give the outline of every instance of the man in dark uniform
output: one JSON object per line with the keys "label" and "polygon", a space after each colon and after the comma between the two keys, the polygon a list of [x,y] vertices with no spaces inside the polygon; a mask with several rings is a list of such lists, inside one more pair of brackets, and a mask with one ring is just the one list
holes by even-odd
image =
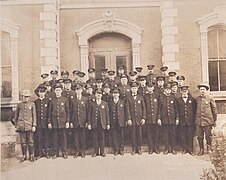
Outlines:
{"label": "man in dark uniform", "polygon": [[89,84],[93,86],[91,87],[95,87],[96,83],[96,81],[95,77],[96,79],[95,74],[95,69],[93,68],[89,68],[88,71],[88,78],[89,78],[86,82],[86,84]]}
{"label": "man in dark uniform", "polygon": [[163,132],[163,136],[165,149],[164,153],[165,155],[169,153],[170,152],[175,155],[176,154],[175,147],[176,142],[176,137],[175,126],[179,124],[179,120],[178,109],[175,96],[171,93],[171,84],[167,83],[169,84],[165,84],[164,88],[164,93],[161,93],[160,96],[159,103],[158,120],[158,124],[161,125],[162,125]]}
{"label": "man in dark uniform", "polygon": [[80,71],[77,73],[79,78],[77,84],[78,86],[78,84],[83,87],[85,84],[85,79],[84,81],[85,73]]}
{"label": "man in dark uniform", "polygon": [[125,71],[125,67],[122,65],[121,65],[117,67],[117,76],[115,78],[115,82],[117,85],[121,83],[121,75],[125,75],[126,74]]}
{"label": "man in dark uniform", "polygon": [[120,91],[120,99],[122,99],[126,102],[128,97],[131,96],[131,88],[128,84],[128,79],[127,75],[122,75],[121,78],[121,83],[120,83],[118,88]]}
{"label": "man in dark uniform", "polygon": [[155,84],[156,80],[156,76],[157,77],[155,73],[154,75],[154,69],[155,65],[147,65],[147,67],[149,71],[146,77],[147,77],[147,82],[154,82]]}
{"label": "man in dark uniform", "polygon": [[151,154],[154,152],[156,152],[157,154],[161,153],[159,151],[159,126],[157,121],[158,121],[159,100],[160,93],[154,91],[154,87],[155,83],[151,81],[149,82],[147,82],[147,88],[148,92],[144,97],[144,99],[146,107],[146,120],[147,134],[148,140],[149,154]]}
{"label": "man in dark uniform", "polygon": [[69,75],[69,72],[64,70],[64,71],[61,72],[61,79],[66,80],[64,79],[68,79]]}
{"label": "man in dark uniform", "polygon": [[112,101],[112,97],[113,99],[111,92],[110,85],[107,83],[103,85],[103,91],[102,100],[108,103],[108,102]]}
{"label": "man in dark uniform", "polygon": [[165,83],[171,83],[176,81],[176,72],[175,71],[171,71],[169,72],[168,73],[169,77],[167,82]]}
{"label": "man in dark uniform", "polygon": [[137,77],[139,78],[142,74],[142,72],[143,68],[141,67],[135,67],[135,69],[137,73]]}
{"label": "man in dark uniform", "polygon": [[115,71],[111,70],[108,71],[109,76],[109,80],[108,83],[110,86],[111,90],[115,89],[115,87],[116,89],[118,85],[116,84],[115,77]]}
{"label": "man in dark uniform", "polygon": [[212,133],[211,131],[212,127],[216,126],[217,114],[217,107],[215,101],[211,96],[207,94],[209,89],[209,85],[206,83],[202,83],[198,85],[198,86],[200,93],[200,94],[196,99],[197,104],[196,115],[195,123],[196,125],[197,136],[200,149],[199,153],[197,154],[200,156],[204,154],[204,142],[203,144],[204,134],[205,136],[205,137],[207,145],[207,152],[208,154],[211,149],[212,139]]}
{"label": "man in dark uniform", "polygon": [[48,129],[48,117],[49,99],[45,96],[46,94],[46,88],[44,85],[40,85],[37,90],[38,96],[39,97],[38,99],[34,101],[36,107],[37,123],[37,128],[36,132],[37,134],[38,154],[37,159],[41,158],[44,154],[49,160],[50,156],[49,146],[49,141],[50,133]]}
{"label": "man in dark uniform", "polygon": [[178,84],[179,89],[180,88],[184,85],[185,79],[185,77],[181,75],[182,76],[177,76],[177,79],[176,77]]}
{"label": "man in dark uniform", "polygon": [[165,92],[164,91],[165,77],[163,76],[158,76],[156,79],[155,93],[156,92],[161,93]]}
{"label": "man in dark uniform", "polygon": [[52,88],[49,82],[50,81],[46,81],[44,84],[46,88],[46,95],[45,95],[47,99],[51,100],[55,95],[55,93],[56,92],[52,91]]}
{"label": "man in dark uniform", "polygon": [[72,73],[74,77],[74,80],[72,82],[72,90],[75,90],[75,86],[78,84],[79,80],[78,72],[80,72],[78,70],[74,70]]}
{"label": "man in dark uniform", "polygon": [[51,78],[52,78],[49,82],[52,88],[53,90],[53,88],[57,82],[58,72],[57,70],[51,70],[50,72]]}
{"label": "man in dark uniform", "polygon": [[127,103],[129,109],[128,122],[127,122],[129,126],[132,126],[132,153],[131,153],[133,156],[136,152],[140,155],[142,154],[141,150],[142,140],[142,125],[146,124],[145,123],[146,115],[146,109],[143,97],[142,96],[137,94],[139,84],[136,82],[132,82],[131,84],[131,88],[132,96],[130,96],[127,100],[128,105]]}
{"label": "man in dark uniform", "polygon": [[136,71],[132,71],[130,72],[129,73],[129,84],[131,84],[133,82],[137,82],[137,76],[138,78],[137,73]]}
{"label": "man in dark uniform", "polygon": [[63,88],[61,89],[64,89],[64,79],[58,79],[57,82],[57,84],[61,84]]}
{"label": "man in dark uniform", "polygon": [[91,130],[92,128],[93,142],[94,152],[92,156],[92,157],[96,157],[99,152],[99,148],[100,150],[100,155],[104,157],[106,156],[105,151],[104,153],[105,141],[105,131],[110,129],[109,109],[108,106],[107,102],[101,100],[102,96],[102,90],[98,89],[97,89],[95,93],[96,100],[94,101],[96,102],[92,102],[90,109],[88,113],[88,129]]}
{"label": "man in dark uniform", "polygon": [[189,86],[184,85],[184,86],[181,87],[181,92],[182,92],[181,96],[177,99],[178,110],[180,122],[179,124],[180,129],[180,133],[183,151],[182,150],[182,154],[186,154],[187,152],[191,155],[195,155],[193,153],[193,141],[194,133],[195,121],[196,105],[196,101],[191,95],[188,91]]}
{"label": "man in dark uniform", "polygon": [[103,89],[103,83],[104,85],[103,80],[102,78],[96,78],[96,86],[93,88],[94,92],[98,89],[104,90]]}
{"label": "man in dark uniform", "polygon": [[147,88],[146,84],[147,80],[146,81],[146,76],[140,76],[139,79],[140,85],[138,89],[138,94],[142,96],[144,96],[147,92]]}
{"label": "man in dark uniform", "polygon": [[71,118],[70,127],[73,128],[74,141],[75,151],[74,156],[75,158],[79,156],[79,151],[83,159],[85,157],[86,137],[87,118],[88,108],[87,99],[83,96],[82,95],[83,87],[79,85],[77,85],[76,88],[76,98],[72,101],[71,108]]}
{"label": "man in dark uniform", "polygon": [[171,83],[171,90],[172,94],[174,94],[176,98],[176,99],[180,97],[181,97],[181,93],[180,90],[182,89],[178,88],[178,82],[176,81],[172,82]]}
{"label": "man in dark uniform", "polygon": [[101,70],[101,78],[102,76],[103,83],[107,83],[109,80],[108,73],[108,69],[104,68],[102,69]]}
{"label": "man in dark uniform", "polygon": [[49,80],[47,80],[47,79],[49,75],[48,73],[43,73],[42,75],[41,73],[42,83],[43,83]]}
{"label": "man in dark uniform", "polygon": [[53,139],[54,153],[53,159],[54,159],[58,156],[59,152],[59,145],[62,149],[62,155],[64,159],[68,158],[67,156],[66,147],[67,141],[66,137],[66,133],[65,129],[68,129],[69,127],[70,113],[69,106],[69,102],[67,98],[63,96],[62,95],[62,88],[63,88],[61,84],[56,84],[54,88],[54,89],[56,96],[50,102],[49,109],[48,124],[48,128],[52,130]]}

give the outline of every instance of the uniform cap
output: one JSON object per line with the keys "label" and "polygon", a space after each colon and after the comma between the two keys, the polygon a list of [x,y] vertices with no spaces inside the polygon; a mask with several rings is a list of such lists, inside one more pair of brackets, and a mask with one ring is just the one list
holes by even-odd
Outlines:
{"label": "uniform cap", "polygon": [[22,96],[31,96],[32,94],[31,95],[30,90],[25,89],[24,91],[23,89]]}
{"label": "uniform cap", "polygon": [[61,72],[61,76],[64,75],[68,75],[69,77],[69,72],[65,70]]}
{"label": "uniform cap", "polygon": [[58,74],[58,71],[56,70],[52,70],[51,69],[50,74]]}
{"label": "uniform cap", "polygon": [[155,66],[156,65],[147,65],[148,70],[152,70]]}
{"label": "uniform cap", "polygon": [[171,89],[172,85],[171,87],[171,83],[168,83],[164,85],[164,88],[167,89]]}
{"label": "uniform cap", "polygon": [[59,79],[58,78],[57,83],[64,83],[64,79]]}
{"label": "uniform cap", "polygon": [[181,88],[182,91],[186,91],[190,88],[189,87],[188,85],[185,85],[181,86]]}
{"label": "uniform cap", "polygon": [[141,67],[137,67],[135,68],[137,72],[141,72],[143,68]]}
{"label": "uniform cap", "polygon": [[77,73],[79,77],[84,77],[85,75],[85,73],[80,71]]}
{"label": "uniform cap", "polygon": [[90,68],[89,67],[88,72],[91,73],[95,72],[95,69],[94,68]]}
{"label": "uniform cap", "polygon": [[139,80],[142,81],[147,80],[147,77],[145,76],[139,76]]}
{"label": "uniform cap", "polygon": [[91,84],[85,84],[84,88],[85,86],[85,89],[92,88]]}
{"label": "uniform cap", "polygon": [[70,79],[65,79],[64,82],[66,84],[71,83],[73,81]]}
{"label": "uniform cap", "polygon": [[101,73],[107,73],[108,69],[104,68],[100,70],[103,72]]}
{"label": "uniform cap", "polygon": [[59,88],[61,88],[62,90],[63,86],[59,83],[56,83],[54,87],[54,89]]}
{"label": "uniform cap", "polygon": [[101,94],[104,92],[100,89],[98,89],[95,91],[95,95],[96,93]]}
{"label": "uniform cap", "polygon": [[120,65],[116,68],[119,69],[124,69],[124,65]]}
{"label": "uniform cap", "polygon": [[132,82],[130,86],[133,87],[138,87],[139,85],[140,84],[136,82]]}
{"label": "uniform cap", "polygon": [[103,85],[103,88],[110,88],[110,84],[106,83]]}
{"label": "uniform cap", "polygon": [[161,72],[162,70],[163,72],[168,70],[168,67],[166,66],[164,66],[160,68]]}
{"label": "uniform cap", "polygon": [[40,92],[45,92],[47,88],[46,87],[44,84],[41,84],[37,87],[37,91]]}
{"label": "uniform cap", "polygon": [[79,84],[78,83],[75,87],[76,90],[84,88]]}
{"label": "uniform cap", "polygon": [[115,71],[111,70],[109,70],[108,73],[110,76],[113,75],[115,75]]}
{"label": "uniform cap", "polygon": [[133,72],[129,72],[130,77],[131,76],[133,76],[137,75],[137,72],[136,71],[131,71]]}
{"label": "uniform cap", "polygon": [[157,76],[156,79],[156,81],[165,81],[165,77],[163,76]]}
{"label": "uniform cap", "polygon": [[168,75],[171,76],[175,76],[176,74],[176,72],[175,71],[172,71],[168,72]]}
{"label": "uniform cap", "polygon": [[209,84],[205,82],[203,82],[198,85],[196,86],[200,89],[201,87],[205,87],[208,91],[209,89]]}
{"label": "uniform cap", "polygon": [[120,93],[120,90],[118,89],[114,89],[113,88],[112,93]]}
{"label": "uniform cap", "polygon": [[50,75],[48,73],[44,73],[42,74],[41,75],[41,76],[43,79],[48,77]]}
{"label": "uniform cap", "polygon": [[103,79],[101,78],[96,78],[96,82],[99,83],[103,82]]}
{"label": "uniform cap", "polygon": [[171,81],[171,86],[178,86],[178,82],[174,81],[172,83]]}
{"label": "uniform cap", "polygon": [[185,80],[185,77],[181,75],[182,76],[177,76],[176,80],[177,79],[178,80]]}
{"label": "uniform cap", "polygon": [[74,74],[72,75],[77,74],[78,74],[79,71],[78,70],[74,70],[72,73]]}
{"label": "uniform cap", "polygon": [[152,82],[146,82],[146,86],[148,87],[152,87],[156,84],[155,83],[151,81]]}
{"label": "uniform cap", "polygon": [[123,78],[128,78],[127,75],[123,74],[119,77],[122,79]]}

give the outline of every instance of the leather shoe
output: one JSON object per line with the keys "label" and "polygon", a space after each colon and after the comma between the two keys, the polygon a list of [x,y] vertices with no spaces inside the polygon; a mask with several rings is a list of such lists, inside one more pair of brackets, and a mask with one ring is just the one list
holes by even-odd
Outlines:
{"label": "leather shoe", "polygon": [[120,150],[119,153],[123,156],[124,155],[124,151],[122,150]]}
{"label": "leather shoe", "polygon": [[131,153],[131,155],[135,155],[136,151],[134,149]]}
{"label": "leather shoe", "polygon": [[50,155],[48,153],[46,156],[47,159],[50,159]]}
{"label": "leather shoe", "polygon": [[19,162],[21,163],[25,161],[26,161],[27,157],[25,156],[23,156],[20,160]]}
{"label": "leather shoe", "polygon": [[119,150],[115,150],[114,155],[115,156],[117,156],[119,152],[117,151]]}
{"label": "leather shoe", "polygon": [[81,155],[82,158],[85,158],[85,152],[82,152]]}
{"label": "leather shoe", "polygon": [[175,155],[178,153],[174,150],[172,150],[172,154]]}
{"label": "leather shoe", "polygon": [[80,155],[78,154],[80,153],[76,152],[73,157],[76,158]]}
{"label": "leather shoe", "polygon": [[55,155],[51,158],[54,159],[58,158],[57,157],[57,155]]}
{"label": "leather shoe", "polygon": [[184,149],[183,148],[182,155],[183,155],[187,153],[188,152]]}
{"label": "leather shoe", "polygon": [[212,149],[210,145],[207,145],[207,154],[209,154],[209,152],[212,152]]}
{"label": "leather shoe", "polygon": [[68,157],[66,153],[63,153],[63,158],[65,159],[69,158]]}
{"label": "leather shoe", "polygon": [[194,153],[192,151],[188,151],[188,153],[192,156],[194,156]]}
{"label": "leather shoe", "polygon": [[35,160],[39,160],[41,157],[42,156],[39,156],[35,157]]}
{"label": "leather shoe", "polygon": [[166,150],[165,150],[163,154],[166,155],[170,152],[169,151],[168,149]]}
{"label": "leather shoe", "polygon": [[141,155],[142,155],[142,154],[141,150],[138,150],[138,154]]}
{"label": "leather shoe", "polygon": [[160,154],[160,151],[157,149],[155,149],[155,153],[158,154]]}
{"label": "leather shoe", "polygon": [[93,153],[92,157],[96,157],[97,155],[97,153]]}
{"label": "leather shoe", "polygon": [[198,152],[198,156],[202,156],[204,153],[204,149],[200,149],[199,154]]}
{"label": "leather shoe", "polygon": [[106,154],[105,153],[101,153],[101,154],[102,157],[106,157]]}
{"label": "leather shoe", "polygon": [[29,158],[30,163],[31,162],[32,162],[36,161],[34,160],[34,156],[32,154]]}
{"label": "leather shoe", "polygon": [[150,149],[149,152],[149,154],[153,154],[154,150],[153,152],[153,149]]}

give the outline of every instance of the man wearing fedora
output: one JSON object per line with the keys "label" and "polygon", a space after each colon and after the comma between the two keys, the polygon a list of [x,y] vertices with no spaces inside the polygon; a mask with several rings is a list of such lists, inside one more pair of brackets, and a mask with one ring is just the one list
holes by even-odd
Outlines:
{"label": "man wearing fedora", "polygon": [[27,147],[28,149],[29,155],[29,159],[32,163],[34,160],[34,145],[33,134],[36,130],[36,112],[35,103],[29,101],[31,94],[29,90],[24,90],[22,94],[22,102],[17,105],[17,107],[15,115],[15,122],[16,132],[18,132],[20,136],[20,140],[21,144],[22,152],[23,157],[20,160],[20,162],[24,162],[27,158]]}
{"label": "man wearing fedora", "polygon": [[196,114],[195,125],[196,123],[197,136],[200,149],[199,153],[197,154],[200,156],[204,154],[204,141],[203,143],[204,135],[207,143],[207,153],[211,150],[212,136],[212,135],[211,131],[212,127],[216,125],[217,115],[217,107],[214,99],[209,95],[208,96],[209,85],[206,83],[202,83],[197,86],[199,88],[200,94],[196,99],[197,105]]}

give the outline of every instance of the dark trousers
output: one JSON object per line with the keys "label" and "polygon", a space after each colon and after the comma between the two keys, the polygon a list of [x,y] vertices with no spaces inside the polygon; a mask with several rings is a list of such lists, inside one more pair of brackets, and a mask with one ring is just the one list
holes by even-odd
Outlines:
{"label": "dark trousers", "polygon": [[162,125],[163,135],[163,139],[164,145],[166,149],[172,148],[172,150],[175,146],[176,136],[175,128],[175,124],[164,124]]}
{"label": "dark trousers", "polygon": [[158,149],[159,145],[159,125],[157,124],[148,124],[147,127],[147,134],[148,142],[149,150],[153,149],[152,150]]}
{"label": "dark trousers", "polygon": [[32,155],[34,152],[34,141],[33,137],[34,133],[31,131],[19,131],[20,138],[22,151],[22,154],[25,155],[27,154],[27,148],[28,146],[29,155]]}
{"label": "dark trousers", "polygon": [[135,125],[133,126],[132,127],[132,146],[133,150],[136,150],[136,148],[139,150],[141,150],[142,140],[142,126],[140,125]]}
{"label": "dark trousers", "polygon": [[212,125],[205,126],[201,126],[197,125],[196,127],[197,133],[197,137],[199,144],[200,148],[202,148],[203,150],[204,146],[203,139],[204,139],[204,135],[205,133],[205,138],[208,146],[209,144],[211,147],[212,139],[212,135],[211,128],[212,130]]}
{"label": "dark trousers", "polygon": [[105,141],[105,130],[100,127],[97,128],[92,130],[93,131],[92,135],[93,133],[93,141],[94,153],[97,153],[98,154],[100,148],[100,153],[104,153]]}
{"label": "dark trousers", "polygon": [[115,127],[112,129],[113,133],[113,142],[115,150],[122,150],[123,152],[124,148],[124,127],[116,126],[118,127]]}
{"label": "dark trousers", "polygon": [[194,126],[184,125],[180,125],[180,132],[181,140],[182,148],[185,150],[192,150],[193,148],[193,144],[194,130]]}
{"label": "dark trousers", "polygon": [[59,154],[59,148],[61,147],[63,153],[66,153],[67,142],[66,137],[66,132],[64,128],[53,128],[52,131],[53,138],[53,142],[54,154],[57,155]]}
{"label": "dark trousers", "polygon": [[38,137],[38,154],[39,156],[46,155],[48,152],[49,154],[49,144],[50,130],[46,128],[41,128],[36,130],[38,131],[36,132]]}
{"label": "dark trousers", "polygon": [[74,144],[75,150],[76,152],[83,151],[84,153],[85,149],[86,143],[85,144],[86,140],[86,130],[87,129],[83,128],[78,127],[78,128],[73,129],[74,137]]}

